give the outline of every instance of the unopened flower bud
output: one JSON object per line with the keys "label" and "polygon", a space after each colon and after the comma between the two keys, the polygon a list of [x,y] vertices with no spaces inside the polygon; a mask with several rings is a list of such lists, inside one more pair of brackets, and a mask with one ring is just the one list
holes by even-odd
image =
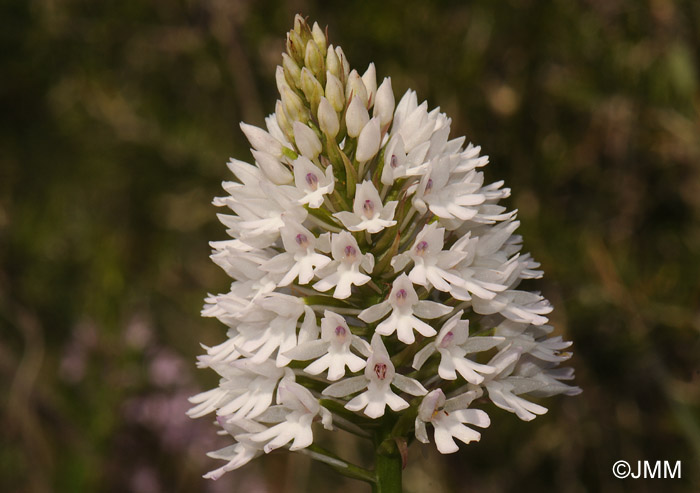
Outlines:
{"label": "unopened flower bud", "polygon": [[294,30],[298,33],[302,40],[304,47],[312,38],[311,29],[305,19],[298,14],[295,17],[295,26]]}
{"label": "unopened flower bud", "polygon": [[251,150],[252,153],[259,167],[268,179],[277,185],[288,184],[293,180],[293,174],[275,157],[266,152],[258,150]]}
{"label": "unopened flower bud", "polygon": [[305,19],[299,14],[296,14],[294,20],[294,31],[295,31],[299,34],[301,34],[306,23]]}
{"label": "unopened flower bud", "polygon": [[340,79],[342,76],[342,65],[336,53],[333,45],[332,44],[327,48],[326,63],[326,70],[336,77]]}
{"label": "unopened flower bud", "polygon": [[303,123],[297,121],[293,123],[294,138],[297,148],[302,155],[310,160],[314,160],[320,153],[322,149],[321,142],[313,130]]}
{"label": "unopened flower bud", "polygon": [[315,74],[322,74],[324,70],[324,61],[320,51],[318,47],[314,41],[309,41],[306,46],[304,61],[306,66]]}
{"label": "unopened flower bud", "polygon": [[326,80],[325,95],[326,97],[337,113],[342,112],[345,106],[344,90],[341,82],[334,74],[327,70],[326,74],[327,82]]}
{"label": "unopened flower bud", "polygon": [[294,60],[287,54],[283,53],[282,55],[283,59],[283,64],[284,74],[287,81],[290,86],[295,87],[299,87],[300,83],[301,70]]}
{"label": "unopened flower bud", "polygon": [[391,79],[387,77],[383,81],[377,90],[373,114],[380,119],[380,124],[381,128],[385,128],[392,120],[395,106],[395,101],[391,83]]}
{"label": "unopened flower bud", "polygon": [[304,62],[304,56],[305,54],[303,42],[300,35],[295,31],[290,31],[287,36],[287,50],[288,54],[292,57],[297,64],[300,64]]}
{"label": "unopened flower bud", "polygon": [[285,112],[281,101],[277,100],[275,108],[275,115],[278,125],[287,138],[287,139],[291,140],[291,136],[293,135],[293,131],[292,126]]}
{"label": "unopened flower bud", "polygon": [[346,114],[346,118],[347,132],[350,137],[358,137],[369,120],[369,114],[364,104],[358,96],[354,96],[349,105]]}
{"label": "unopened flower bud", "polygon": [[317,114],[320,127],[323,132],[333,138],[336,136],[339,130],[339,121],[337,113],[329,101],[325,97],[321,97]]}
{"label": "unopened flower bud", "polygon": [[312,30],[312,36],[313,40],[317,45],[322,56],[326,57],[325,56],[327,52],[327,41],[326,36],[324,32],[318,24],[317,22],[314,22]]}
{"label": "unopened flower bud", "polygon": [[316,78],[314,76],[310,70],[304,67],[301,72],[301,87],[307,99],[311,105],[312,111],[316,110],[320,101],[320,99],[323,95],[323,88]]}
{"label": "unopened flower bud", "polygon": [[300,97],[296,94],[288,87],[283,87],[281,93],[280,93],[283,106],[288,116],[291,121],[297,121],[306,122],[308,119],[307,111]]}
{"label": "unopened flower bud", "polygon": [[277,66],[275,73],[275,79],[277,87],[279,93],[282,93],[284,86],[288,87],[290,85],[285,76],[284,70],[281,66]]}
{"label": "unopened flower bud", "polygon": [[282,156],[282,146],[280,142],[267,132],[257,127],[241,122],[240,126],[251,145],[254,149],[269,153],[278,158]]}
{"label": "unopened flower bud", "polygon": [[370,120],[364,127],[359,135],[355,159],[359,162],[365,162],[373,158],[379,150],[381,138],[380,124],[379,119],[375,117]]}
{"label": "unopened flower bud", "polygon": [[348,74],[349,76],[350,68],[349,63],[341,47],[335,47],[336,54],[339,60],[342,70],[343,78],[347,80]]}
{"label": "unopened flower bud", "polygon": [[362,80],[366,89],[368,96],[368,108],[370,108],[374,105],[375,101],[375,97],[377,89],[376,80],[376,72],[374,63],[370,63],[370,64],[365,72],[362,76]]}
{"label": "unopened flower bud", "polygon": [[345,92],[347,101],[349,101],[355,97],[359,98],[364,106],[367,107],[368,99],[368,94],[363,81],[356,70],[352,70],[348,77]]}

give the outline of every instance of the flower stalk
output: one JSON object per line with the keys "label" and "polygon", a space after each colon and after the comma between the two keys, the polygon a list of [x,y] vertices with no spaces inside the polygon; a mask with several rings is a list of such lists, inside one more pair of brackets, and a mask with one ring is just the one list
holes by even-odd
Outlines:
{"label": "flower stalk", "polygon": [[375,451],[375,481],[373,484],[373,493],[402,493],[402,458],[397,446],[393,440],[386,440],[381,442]]}

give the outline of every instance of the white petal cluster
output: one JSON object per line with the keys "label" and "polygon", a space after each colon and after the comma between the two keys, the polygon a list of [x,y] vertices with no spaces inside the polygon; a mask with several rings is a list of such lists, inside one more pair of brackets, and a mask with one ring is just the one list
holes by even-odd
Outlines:
{"label": "white petal cluster", "polygon": [[580,388],[563,383],[573,378],[573,370],[557,366],[570,357],[569,342],[553,336],[546,316],[553,308],[542,295],[520,288],[521,280],[540,278],[539,264],[523,252],[515,213],[498,204],[511,193],[501,182],[485,184],[482,170],[489,160],[462,137],[450,140],[450,119],[437,108],[432,110],[410,90],[396,104],[389,77],[378,86],[373,63],[362,75],[351,69],[341,48],[328,45],[322,30],[297,17],[276,77],[280,98],[264,129],[245,124],[240,125],[252,147],[253,164],[231,159],[229,166],[234,179],[223,184],[227,195],[213,202],[229,211],[218,216],[231,239],[212,243],[212,259],[233,279],[229,292],[207,297],[203,315],[217,318],[228,327],[225,341],[206,349],[197,366],[214,369],[222,377],[217,387],[191,398],[193,418],[215,413],[218,424],[236,443],[209,455],[228,462],[206,476],[213,478],[283,446],[295,451],[312,445],[318,425],[331,430],[334,419],[341,423],[382,419],[383,427],[409,412],[417,440],[429,443],[428,423],[440,453],[457,451],[456,439],[465,443],[481,439],[479,433],[467,425],[488,428],[490,421],[482,407],[489,401],[527,421],[548,410],[532,399],[580,392]]}

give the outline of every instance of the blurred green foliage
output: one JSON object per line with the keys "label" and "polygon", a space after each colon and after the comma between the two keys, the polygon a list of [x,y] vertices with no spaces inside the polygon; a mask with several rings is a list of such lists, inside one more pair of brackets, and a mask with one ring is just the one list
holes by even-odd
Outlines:
{"label": "blurred green foliage", "polygon": [[[550,413],[528,424],[495,409],[482,441],[445,458],[426,447],[411,447],[405,483],[409,492],[516,491],[699,491],[700,479],[700,2],[689,0],[418,1],[361,2],[205,0],[92,2],[85,0],[2,1],[0,8],[0,401],[4,418],[0,444],[0,490],[14,491],[361,491],[364,485],[339,481],[332,473],[296,454],[273,454],[214,483],[199,479],[214,463],[202,454],[217,447],[212,426],[185,418],[186,397],[214,382],[193,369],[199,341],[212,345],[223,338],[224,328],[197,315],[205,293],[226,291],[228,280],[208,261],[208,241],[225,237],[210,201],[228,175],[226,158],[250,159],[238,121],[260,124],[276,99],[273,74],[296,11],[328,26],[331,42],[342,45],[352,65],[361,70],[374,60],[379,77],[391,76],[398,96],[409,87],[453,118],[453,136],[465,134],[491,157],[487,179],[504,179],[514,192],[509,204],[519,210],[526,249],[542,262],[547,278],[534,284],[556,305],[552,320],[559,333],[575,341],[573,363],[583,396],[549,400]],[[682,480],[615,480],[610,467],[617,460],[683,460]],[[362,461],[362,447],[342,439],[335,445]]]}

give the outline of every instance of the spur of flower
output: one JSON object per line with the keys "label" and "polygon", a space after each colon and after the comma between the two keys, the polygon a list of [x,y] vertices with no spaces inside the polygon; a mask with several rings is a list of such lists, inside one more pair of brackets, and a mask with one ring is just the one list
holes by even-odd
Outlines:
{"label": "spur of flower", "polygon": [[[252,147],[253,164],[233,159],[228,163],[234,179],[223,183],[227,195],[213,202],[228,211],[218,215],[230,238],[212,243],[212,259],[233,279],[229,292],[208,295],[202,315],[219,319],[227,328],[224,340],[199,356],[198,367],[210,368],[220,375],[219,386],[191,398],[191,417],[214,415],[222,434],[232,437],[232,444],[209,455],[228,462],[205,476],[214,479],[276,449],[303,452],[348,476],[371,483],[378,491],[401,491],[400,473],[409,441],[433,442],[440,453],[456,452],[458,443],[478,442],[490,423],[487,411],[493,404],[527,421],[547,411],[539,399],[559,394],[576,395],[580,389],[567,383],[574,371],[557,365],[571,357],[570,343],[552,335],[547,316],[553,308],[541,294],[521,289],[521,280],[541,278],[540,265],[522,250],[516,215],[498,203],[511,193],[501,182],[485,184],[482,169],[489,159],[463,137],[450,138],[450,118],[419,100],[410,89],[396,103],[390,77],[378,83],[373,63],[362,74],[352,69],[342,49],[329,43],[325,31],[297,15],[275,76],[280,97],[263,128],[240,124]],[[373,441],[376,469],[366,470],[315,444],[314,436],[319,427],[356,434]]]}

